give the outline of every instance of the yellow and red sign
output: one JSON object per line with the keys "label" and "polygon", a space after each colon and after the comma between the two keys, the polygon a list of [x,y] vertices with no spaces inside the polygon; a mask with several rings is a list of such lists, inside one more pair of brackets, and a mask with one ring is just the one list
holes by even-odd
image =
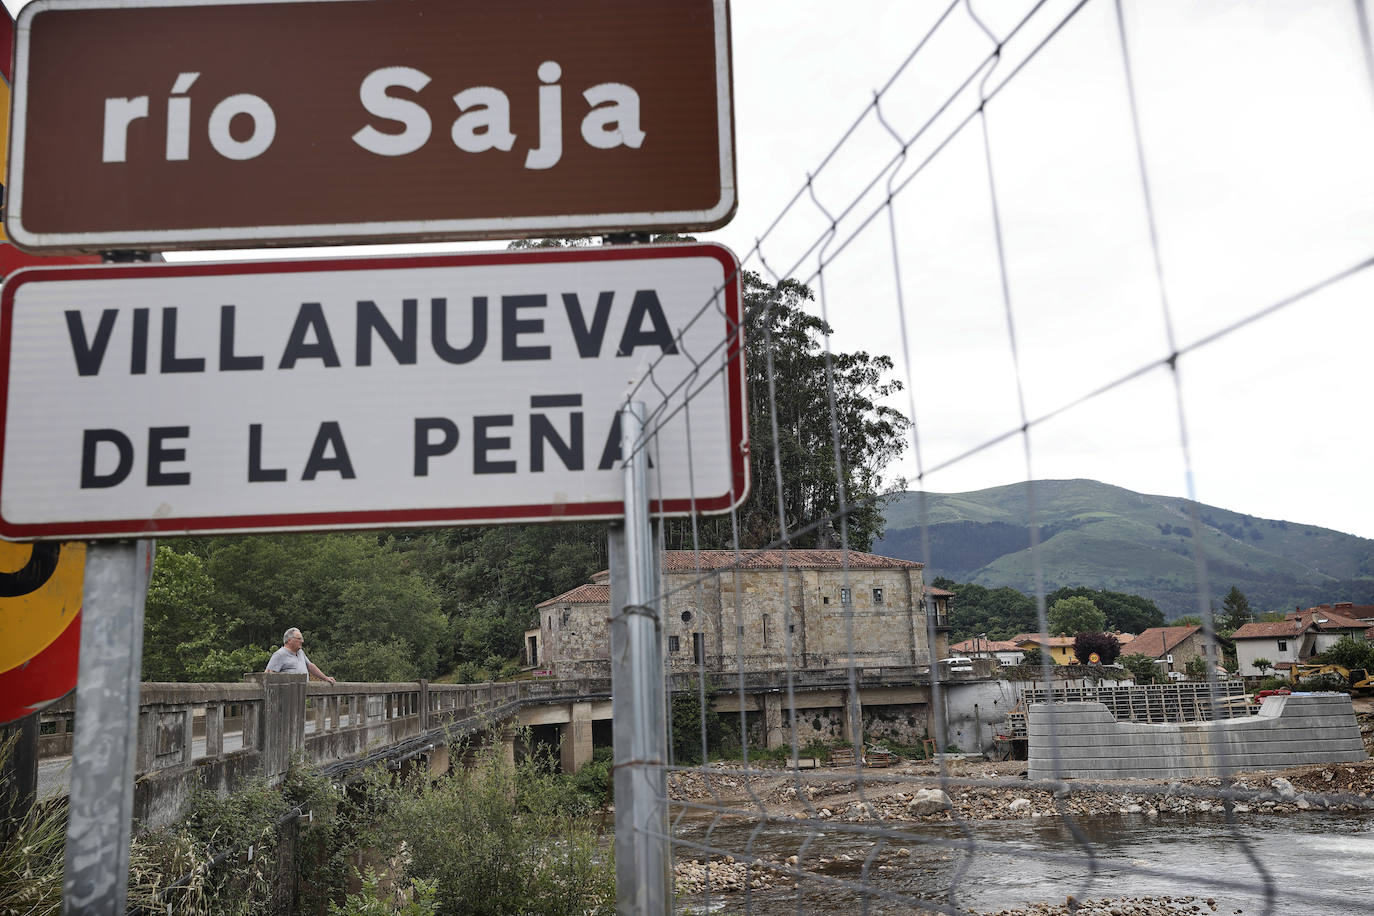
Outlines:
{"label": "yellow and red sign", "polygon": [[[56,543],[20,544],[0,542],[0,724],[24,717],[71,691],[76,683],[79,648],[85,545]],[[0,16],[0,116],[0,169],[7,165],[11,64],[14,23],[6,12]],[[30,255],[9,244],[0,228],[0,278],[22,267],[50,264],[99,263],[99,256],[51,257]]]}
{"label": "yellow and red sign", "polygon": [[85,557],[85,544],[44,542],[33,544],[0,543],[0,724],[24,717],[66,694],[76,686]]}

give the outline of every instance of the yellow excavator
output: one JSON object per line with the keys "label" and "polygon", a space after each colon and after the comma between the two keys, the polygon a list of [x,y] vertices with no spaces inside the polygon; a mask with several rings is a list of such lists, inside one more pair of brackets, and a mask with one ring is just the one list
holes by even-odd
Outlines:
{"label": "yellow excavator", "polygon": [[1333,664],[1296,664],[1290,670],[1290,681],[1295,685],[1305,679],[1321,675],[1336,675],[1343,679],[1352,691],[1374,691],[1374,672],[1361,668],[1352,669]]}

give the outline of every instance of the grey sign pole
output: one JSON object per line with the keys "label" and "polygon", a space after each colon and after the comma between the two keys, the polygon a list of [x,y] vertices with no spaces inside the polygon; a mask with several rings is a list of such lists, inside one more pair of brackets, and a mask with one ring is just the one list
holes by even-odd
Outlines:
{"label": "grey sign pole", "polygon": [[154,541],[142,540],[135,542],[95,543],[88,548],[85,569],[73,753],[63,887],[63,915],[69,916],[123,916],[126,903],[145,600],[152,565]]}
{"label": "grey sign pole", "polygon": [[667,747],[663,652],[659,602],[658,569],[648,511],[647,452],[643,438],[645,405],[636,402],[621,411],[621,447],[625,486],[625,519],[623,527],[612,526],[610,534],[611,606],[611,664],[612,668],[617,912],[623,916],[668,915],[673,897],[667,813]]}

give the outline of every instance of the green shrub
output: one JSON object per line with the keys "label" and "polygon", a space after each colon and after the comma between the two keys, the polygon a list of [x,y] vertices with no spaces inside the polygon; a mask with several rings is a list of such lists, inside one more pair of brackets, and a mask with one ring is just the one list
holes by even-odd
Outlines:
{"label": "green shrub", "polygon": [[1294,686],[1294,690],[1317,692],[1350,692],[1350,686],[1346,679],[1337,674],[1332,673],[1328,674],[1318,674],[1302,678]]}
{"label": "green shrub", "polygon": [[601,849],[588,822],[565,814],[565,801],[556,788],[559,781],[542,763],[532,759],[515,770],[490,751],[483,751],[473,769],[455,769],[428,788],[397,801],[391,821],[397,843],[404,838],[409,878],[434,883],[436,911],[444,916],[480,916],[516,913],[555,916],[610,913],[614,907],[614,871],[608,850]]}
{"label": "green shrub", "polygon": [[329,904],[329,916],[433,916],[436,912],[434,900],[435,890],[433,883],[417,881],[408,889],[395,888],[389,893],[381,888],[381,878],[369,867],[364,874],[359,875],[363,886],[360,893],[347,895],[342,905]]}

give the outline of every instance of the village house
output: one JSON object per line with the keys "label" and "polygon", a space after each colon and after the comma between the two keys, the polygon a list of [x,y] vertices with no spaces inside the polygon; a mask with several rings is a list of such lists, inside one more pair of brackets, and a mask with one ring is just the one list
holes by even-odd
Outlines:
{"label": "village house", "polygon": [[[662,554],[664,645],[669,671],[739,671],[846,667],[921,666],[948,655],[948,607],[953,593],[924,585],[921,563],[869,554],[834,550],[705,551],[666,551]],[[590,582],[538,604],[538,625],[526,632],[526,663],[559,677],[609,675],[610,573],[602,571]],[[931,652],[930,630],[935,632],[935,652]]]}
{"label": "village house", "polygon": [[983,657],[992,657],[1001,665],[1019,665],[1024,657],[1024,652],[1013,640],[992,640],[985,637],[975,637],[950,646],[951,653],[957,656],[974,658]]}
{"label": "village house", "polygon": [[[1264,673],[1253,663],[1259,659],[1267,659],[1275,670],[1284,671],[1328,649],[1345,635],[1360,641],[1367,638],[1368,622],[1364,620],[1339,613],[1329,605],[1321,605],[1311,608],[1292,612],[1282,621],[1246,623],[1232,635],[1236,645],[1239,674],[1246,676],[1258,676]],[[1368,609],[1348,604],[1335,606],[1345,611],[1362,612]]]}
{"label": "village house", "polygon": [[1073,649],[1075,637],[1063,635],[1055,636],[1044,636],[1034,633],[1020,633],[1008,640],[1024,653],[1034,648],[1048,654],[1054,664],[1061,665],[1077,664],[1077,659]]}
{"label": "village house", "polygon": [[[1198,625],[1184,625],[1148,628],[1122,647],[1123,654],[1142,654],[1152,659],[1166,675],[1184,676],[1187,663],[1192,659],[1207,659],[1208,642],[1202,627]],[[1229,641],[1219,637],[1220,642],[1229,648]]]}

